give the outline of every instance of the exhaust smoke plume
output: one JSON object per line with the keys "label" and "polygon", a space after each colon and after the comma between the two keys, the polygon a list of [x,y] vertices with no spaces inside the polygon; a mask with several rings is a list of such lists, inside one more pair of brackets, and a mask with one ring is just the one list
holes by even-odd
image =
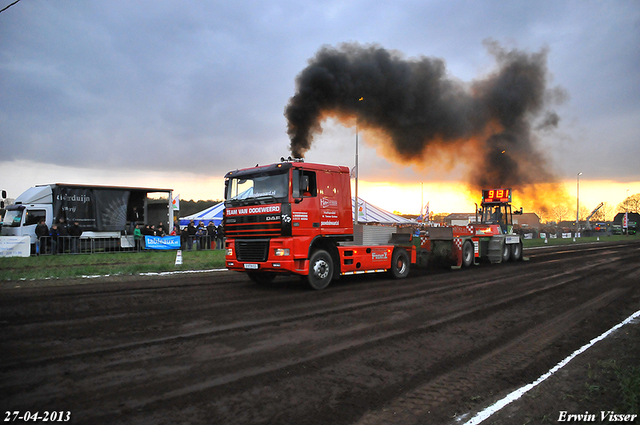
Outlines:
{"label": "exhaust smoke plume", "polygon": [[394,161],[422,166],[441,163],[435,159],[443,155],[455,162],[463,161],[469,165],[466,179],[472,188],[491,187],[515,187],[556,181],[553,175],[547,168],[545,158],[536,147],[535,131],[557,127],[559,115],[547,109],[549,100],[562,101],[562,89],[547,89],[546,50],[534,53],[503,49],[495,42],[484,42],[497,64],[497,70],[485,77],[466,84],[449,76],[443,60],[434,58],[405,59],[399,52],[386,50],[376,45],[343,44],[336,48],[324,46],[296,78],[297,90],[285,110],[293,157],[302,157],[311,146],[314,134],[322,133],[321,123],[329,117],[335,117],[346,125],[355,125],[366,133],[367,143],[373,143]]}

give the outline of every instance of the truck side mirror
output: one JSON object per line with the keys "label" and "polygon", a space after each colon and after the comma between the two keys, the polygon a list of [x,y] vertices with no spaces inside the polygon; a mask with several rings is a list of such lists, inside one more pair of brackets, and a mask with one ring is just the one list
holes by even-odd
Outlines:
{"label": "truck side mirror", "polygon": [[2,190],[2,196],[0,197],[4,198],[2,199],[7,198],[7,194],[6,190]]}
{"label": "truck side mirror", "polygon": [[295,202],[296,203],[301,203],[305,195],[309,196],[309,185],[310,183],[309,176],[303,176],[305,175],[301,176],[300,176],[298,192],[298,197],[296,197]]}

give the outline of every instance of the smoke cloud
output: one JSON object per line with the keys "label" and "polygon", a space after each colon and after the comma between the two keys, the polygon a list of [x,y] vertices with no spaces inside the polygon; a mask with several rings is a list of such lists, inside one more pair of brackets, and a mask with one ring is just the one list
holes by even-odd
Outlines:
{"label": "smoke cloud", "polygon": [[546,159],[536,147],[535,131],[557,127],[560,117],[548,109],[551,98],[557,100],[562,89],[547,89],[547,49],[532,53],[504,49],[494,41],[485,41],[485,46],[496,61],[497,69],[485,77],[466,83],[449,76],[443,59],[423,57],[407,60],[400,52],[387,50],[377,45],[343,44],[337,47],[323,46],[296,79],[297,90],[285,109],[292,156],[301,157],[310,149],[315,134],[322,133],[321,123],[328,117],[335,117],[347,125],[356,125],[367,134],[367,141],[380,147],[390,159],[404,164],[433,165],[441,155],[468,163],[466,179],[472,187],[505,187],[552,182],[556,179],[548,169]]}

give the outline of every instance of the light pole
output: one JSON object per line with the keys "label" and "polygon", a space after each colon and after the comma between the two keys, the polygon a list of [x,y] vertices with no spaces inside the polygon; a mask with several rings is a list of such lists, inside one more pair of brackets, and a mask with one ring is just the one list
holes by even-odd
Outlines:
{"label": "light pole", "polygon": [[583,174],[584,173],[580,172],[577,175],[577,202],[576,221],[576,231],[578,230],[579,226],[579,176]]}
{"label": "light pole", "polygon": [[[356,136],[355,159],[355,210],[354,225],[358,224],[359,207],[358,190],[358,179],[359,169],[358,146],[358,123],[357,112],[356,115]],[[359,102],[363,100],[363,97],[359,98]]]}
{"label": "light pole", "polygon": [[357,117],[356,120],[356,135],[355,158],[355,208],[354,225],[358,224],[359,207],[358,192],[358,174],[359,170],[358,147],[358,128]]}

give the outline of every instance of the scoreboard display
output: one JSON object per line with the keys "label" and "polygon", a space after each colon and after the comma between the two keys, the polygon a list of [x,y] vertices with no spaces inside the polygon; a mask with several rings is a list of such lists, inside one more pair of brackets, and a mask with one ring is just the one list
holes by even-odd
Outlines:
{"label": "scoreboard display", "polygon": [[482,190],[482,201],[484,204],[491,203],[511,203],[512,199],[512,193],[510,188],[505,189],[486,189]]}

